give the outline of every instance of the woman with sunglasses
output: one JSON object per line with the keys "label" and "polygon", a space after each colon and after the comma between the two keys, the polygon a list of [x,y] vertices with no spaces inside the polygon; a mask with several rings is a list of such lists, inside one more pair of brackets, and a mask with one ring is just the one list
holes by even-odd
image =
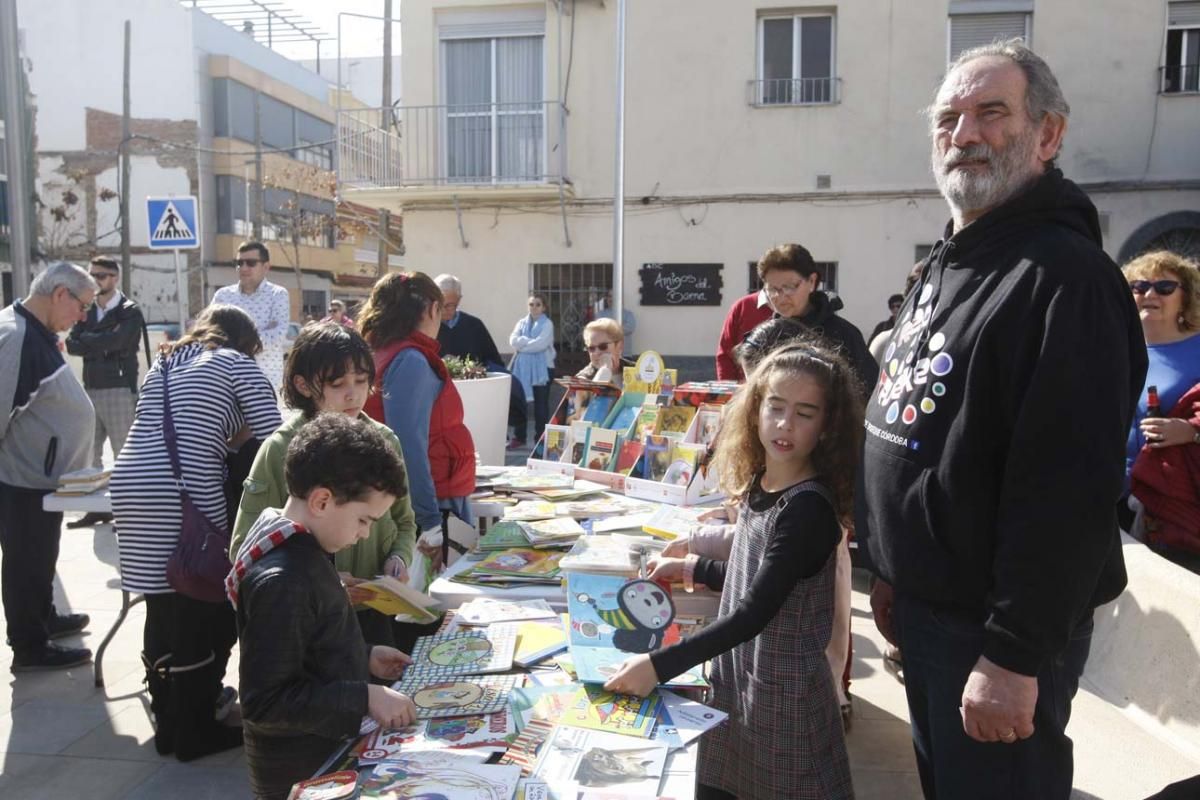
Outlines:
{"label": "woman with sunglasses", "polygon": [[[1158,494],[1143,482],[1148,481],[1160,491],[1168,489],[1153,477],[1167,461],[1194,456],[1200,468],[1200,442],[1200,417],[1193,412],[1190,390],[1200,385],[1200,272],[1195,263],[1169,251],[1155,251],[1138,257],[1122,268],[1137,306],[1147,345],[1149,368],[1137,409],[1136,419],[1127,441],[1127,476],[1132,472],[1134,493],[1153,517],[1151,496]],[[1190,499],[1198,525],[1191,532],[1192,542],[1200,542],[1200,507],[1189,484],[1186,495]],[[1148,413],[1148,388],[1156,387],[1160,412],[1154,415]],[[1200,475],[1180,462],[1176,468],[1193,481]],[[1173,499],[1182,503],[1182,496]]]}

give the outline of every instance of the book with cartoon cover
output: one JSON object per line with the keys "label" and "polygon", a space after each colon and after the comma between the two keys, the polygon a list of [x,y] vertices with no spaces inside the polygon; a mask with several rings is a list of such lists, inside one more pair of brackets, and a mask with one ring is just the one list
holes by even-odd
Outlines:
{"label": "book with cartoon cover", "polygon": [[412,663],[405,668],[405,675],[420,674],[442,678],[458,675],[473,675],[511,670],[516,643],[516,626],[512,624],[496,624],[482,630],[466,630],[417,638],[411,654]]}
{"label": "book with cartoon cover", "polygon": [[413,725],[400,729],[378,730],[366,736],[352,752],[356,756],[360,766],[393,759],[400,754],[425,750],[440,750],[445,749],[470,750],[478,754],[481,761],[487,759],[492,753],[505,751],[517,735],[515,718],[507,708],[492,714],[420,720]]}
{"label": "book with cartoon cover", "polygon": [[370,593],[371,598],[364,601],[364,605],[386,615],[396,617],[402,622],[429,623],[438,619],[441,614],[441,604],[435,599],[390,576],[380,576],[372,580],[355,584],[355,590]]}
{"label": "book with cartoon cover", "polygon": [[350,770],[346,770],[322,775],[294,784],[289,792],[287,800],[338,800],[351,797],[355,794],[358,776],[357,772]]}
{"label": "book with cartoon cover", "polygon": [[459,625],[472,626],[485,626],[503,622],[517,622],[529,620],[546,620],[557,621],[558,616],[545,599],[539,598],[527,600],[507,600],[490,597],[476,597],[461,605],[455,613],[455,619]]}
{"label": "book with cartoon cover", "polygon": [[575,420],[570,423],[571,433],[571,446],[570,455],[561,460],[577,465],[581,465],[585,453],[589,429],[593,427],[591,421],[581,420]]}
{"label": "book with cartoon cover", "polygon": [[721,407],[709,404],[703,404],[698,408],[697,437],[699,443],[709,446],[715,439],[721,423]]}
{"label": "book with cartoon cover", "polygon": [[644,442],[637,439],[631,439],[622,442],[615,465],[615,471],[626,476],[630,476],[640,460],[645,448]]}
{"label": "book with cartoon cover", "polygon": [[558,571],[558,562],[564,553],[532,548],[514,548],[493,554],[473,568],[472,572],[476,577],[490,575],[517,577],[544,576],[556,575]]}
{"label": "book with cartoon cover", "polygon": [[516,675],[483,675],[465,676],[444,680],[417,673],[412,675],[407,675],[393,685],[394,689],[409,696],[416,706],[418,719],[463,716],[494,713],[508,707],[510,693],[522,676]]}
{"label": "book with cartoon cover", "polygon": [[645,435],[649,433],[655,433],[659,412],[659,408],[653,405],[647,406],[643,405],[639,410],[631,438],[639,441],[643,440]]}
{"label": "book with cartoon cover", "polygon": [[645,698],[629,695],[622,695],[607,691],[598,686],[583,686],[571,697],[569,707],[559,720],[559,724],[644,738],[648,738],[653,731],[662,700],[655,691]]}
{"label": "book with cartoon cover", "polygon": [[705,445],[697,443],[675,442],[671,449],[670,463],[663,477],[663,482],[674,485],[687,486],[695,474],[699,461],[706,449]]}
{"label": "book with cartoon cover", "polygon": [[570,427],[565,425],[547,424],[544,430],[544,446],[542,458],[551,461],[561,461],[564,455],[568,452],[570,441]]}

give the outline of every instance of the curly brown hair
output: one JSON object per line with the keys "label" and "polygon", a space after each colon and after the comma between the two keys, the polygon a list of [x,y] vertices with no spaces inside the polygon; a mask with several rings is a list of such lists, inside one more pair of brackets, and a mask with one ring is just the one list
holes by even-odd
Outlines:
{"label": "curly brown hair", "polygon": [[725,415],[714,458],[722,489],[732,498],[741,500],[747,497],[756,479],[765,468],[765,451],[759,433],[760,410],[771,378],[779,372],[789,376],[808,375],[815,379],[823,390],[825,401],[823,432],[810,457],[813,467],[834,496],[834,509],[840,520],[848,520],[852,512],[855,474],[863,428],[863,408],[857,382],[846,361],[838,354],[815,342],[796,341],[779,347],[763,359],[734,397]]}
{"label": "curly brown hair", "polygon": [[1200,266],[1183,256],[1167,250],[1158,250],[1141,255],[1126,264],[1122,269],[1123,274],[1127,281],[1139,280],[1176,279],[1180,285],[1182,301],[1180,312],[1182,319],[1179,323],[1179,329],[1189,331],[1200,330]]}
{"label": "curly brown hair", "polygon": [[174,342],[164,345],[161,352],[165,355],[177,349],[193,344],[201,344],[208,349],[228,347],[250,357],[256,356],[262,349],[262,343],[253,320],[243,309],[229,305],[217,304],[208,306],[198,315],[191,330]]}
{"label": "curly brown hair", "polygon": [[385,276],[376,282],[367,301],[359,315],[359,329],[366,341],[375,349],[409,337],[418,326],[431,305],[443,304],[443,295],[436,283],[423,272],[397,272]]}

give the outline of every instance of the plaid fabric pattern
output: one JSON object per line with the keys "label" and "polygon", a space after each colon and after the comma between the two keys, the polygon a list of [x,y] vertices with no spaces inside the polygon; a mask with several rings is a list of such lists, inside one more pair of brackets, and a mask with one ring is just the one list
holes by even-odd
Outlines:
{"label": "plaid fabric pattern", "polygon": [[93,460],[93,466],[101,468],[103,448],[106,438],[110,441],[114,456],[119,455],[134,421],[137,395],[128,388],[117,387],[113,388],[93,389],[86,390],[95,410],[95,426]]}
{"label": "plaid fabric pattern", "polygon": [[[701,741],[699,782],[728,792],[743,800],[835,800],[854,797],[838,703],[824,651],[832,632],[836,552],[816,575],[798,582],[778,614],[758,636],[713,660],[714,706],[730,714],[729,723],[710,731]],[[800,492],[816,492],[829,499],[825,486],[809,481],[791,488],[770,510],[754,513],[746,503],[740,509],[719,612],[726,616],[751,585],[773,535],[777,517],[789,501]]]}

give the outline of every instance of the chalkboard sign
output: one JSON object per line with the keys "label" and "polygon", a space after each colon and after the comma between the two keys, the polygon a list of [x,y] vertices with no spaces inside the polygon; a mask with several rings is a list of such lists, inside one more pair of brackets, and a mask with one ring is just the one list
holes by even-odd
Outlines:
{"label": "chalkboard sign", "polygon": [[722,264],[685,264],[645,263],[640,270],[641,284],[641,305],[649,306],[719,306],[721,302],[721,290],[723,283],[721,276]]}

